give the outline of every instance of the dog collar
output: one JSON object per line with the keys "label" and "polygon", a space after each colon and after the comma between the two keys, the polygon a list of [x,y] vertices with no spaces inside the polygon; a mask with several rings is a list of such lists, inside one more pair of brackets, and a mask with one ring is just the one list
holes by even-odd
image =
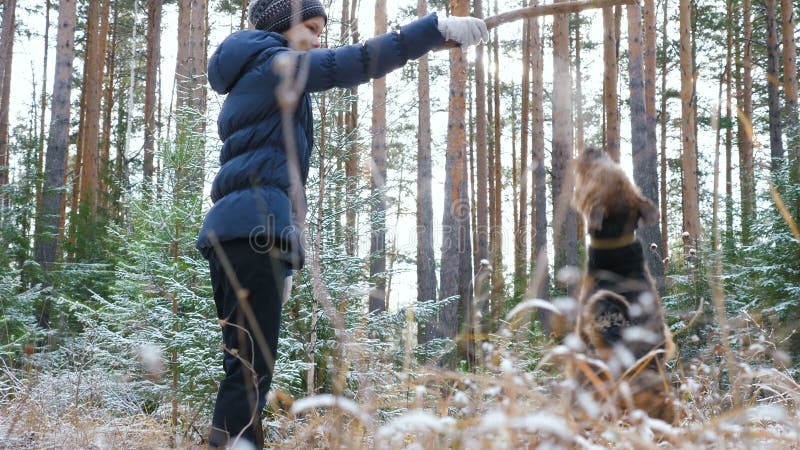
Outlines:
{"label": "dog collar", "polygon": [[600,239],[592,237],[590,241],[590,246],[596,249],[605,250],[620,248],[628,246],[634,243],[636,238],[635,233],[630,233],[630,234],[621,236],[621,237],[610,239]]}

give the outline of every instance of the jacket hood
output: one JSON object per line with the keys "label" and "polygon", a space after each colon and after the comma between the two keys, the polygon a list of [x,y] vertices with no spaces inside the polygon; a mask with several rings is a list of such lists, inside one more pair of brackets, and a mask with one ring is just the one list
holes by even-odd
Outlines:
{"label": "jacket hood", "polygon": [[229,35],[217,48],[209,60],[208,73],[208,80],[211,87],[219,94],[225,94],[229,92],[241,76],[245,73],[264,50],[276,47],[288,47],[288,40],[281,34],[256,30],[242,30]]}

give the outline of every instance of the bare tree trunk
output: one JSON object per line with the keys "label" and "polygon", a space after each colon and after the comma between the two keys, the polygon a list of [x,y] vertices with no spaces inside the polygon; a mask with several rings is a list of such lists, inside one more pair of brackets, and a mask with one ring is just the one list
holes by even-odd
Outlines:
{"label": "bare tree trunk", "polygon": [[784,152],[782,138],[782,128],[780,98],[779,61],[779,54],[776,19],[777,13],[776,0],[765,0],[765,17],[767,36],[767,57],[766,80],[768,95],[770,147],[771,153],[771,172],[775,172],[781,167],[784,157]]}
{"label": "bare tree trunk", "polygon": [[620,118],[617,89],[618,71],[618,58],[616,32],[614,13],[611,7],[603,8],[604,39],[603,43],[604,53],[604,79],[603,90],[606,128],[605,129],[605,149],[615,161],[619,162],[620,156]]}
{"label": "bare tree trunk", "polygon": [[[536,234],[531,238],[533,247],[531,258],[531,278],[530,295],[538,298],[549,299],[549,287],[550,283],[549,266],[549,259],[547,245],[547,204],[545,159],[544,118],[544,62],[542,34],[540,29],[539,18],[532,18],[531,23],[530,41],[533,50],[531,59],[532,67],[532,96],[531,100],[532,116],[532,156],[533,182],[532,231]],[[550,334],[549,318],[545,309],[538,309],[537,317],[545,333]],[[538,4],[538,0],[534,0],[534,4]]]}
{"label": "bare tree trunk", "polygon": [[[575,14],[575,34],[574,38],[575,60],[575,82],[574,105],[576,125],[575,128],[577,134],[575,140],[576,154],[580,154],[585,149],[585,138],[583,108],[582,79],[581,56],[582,47],[581,30],[581,23],[579,14]],[[584,228],[584,222],[578,218],[576,221],[577,232],[576,236],[579,248],[585,247],[585,238],[586,232]]]}
{"label": "bare tree trunk", "polygon": [[37,153],[37,166],[36,197],[36,217],[40,217],[41,211],[42,189],[44,173],[44,159],[45,149],[44,145],[46,137],[45,132],[45,118],[47,107],[47,81],[49,49],[49,34],[51,5],[50,0],[45,0],[45,16],[44,39],[42,74],[42,90],[40,104],[40,119],[39,130],[40,132]]}
{"label": "bare tree trunk", "polygon": [[517,226],[515,230],[515,281],[514,298],[519,299],[527,290],[527,262],[528,258],[527,239],[527,221],[528,217],[527,206],[529,201],[528,196],[528,159],[530,100],[531,87],[530,82],[531,60],[530,27],[530,19],[526,19],[523,23],[522,85],[521,108],[519,171],[519,188]]}
{"label": "bare tree trunk", "polygon": [[[667,145],[667,121],[668,117],[667,106],[667,86],[668,58],[662,58],[661,71],[660,131],[661,135],[660,158],[660,189],[661,231],[661,240],[662,260],[666,262],[669,258],[667,202],[667,159],[666,155]],[[668,51],[667,22],[668,24],[668,0],[662,0],[663,9],[662,12],[662,26],[661,30],[662,40],[661,45],[663,55]]]}
{"label": "bare tree trunk", "polygon": [[716,109],[712,118],[712,127],[715,131],[715,143],[713,169],[713,181],[712,186],[713,192],[712,215],[712,250],[716,252],[719,251],[719,243],[720,239],[719,226],[719,197],[720,147],[721,135],[720,120],[722,104],[722,90],[724,82],[725,73],[723,72],[720,77],[718,92],[718,101]]}
{"label": "bare tree trunk", "polygon": [[163,0],[148,0],[147,10],[148,24],[146,39],[147,43],[145,76],[144,129],[144,147],[143,168],[144,182],[147,187],[151,188],[154,166],[153,160],[154,158],[156,127],[156,113],[157,105],[156,101],[157,71],[161,59],[160,50],[162,7]]}
{"label": "bare tree trunk", "polygon": [[[581,62],[582,42],[580,17],[576,13],[574,42],[575,54],[575,93],[574,97],[576,128],[576,139],[575,143],[577,152],[582,152],[585,147],[584,114],[583,109],[582,76],[582,66]],[[578,233],[579,237],[584,233]],[[581,225],[578,224],[580,232]]]}
{"label": "bare tree trunk", "polygon": [[732,90],[733,86],[732,73],[733,29],[735,21],[733,10],[733,0],[727,0],[726,11],[727,22],[726,41],[727,46],[725,75],[726,79],[726,114],[727,122],[725,140],[725,212],[726,216],[725,221],[725,246],[728,247],[732,245],[733,241],[733,215],[732,146],[733,137],[732,118]]}
{"label": "bare tree trunk", "polygon": [[[466,80],[466,56],[461,48],[450,49],[450,68],[451,72],[446,167],[448,167],[445,183],[445,202],[443,216],[443,239],[440,284],[441,298],[459,297],[458,302],[447,305],[440,312],[438,325],[444,336],[454,338],[462,325],[466,325],[464,330],[467,335],[471,335],[470,326],[472,322],[472,299],[471,284],[472,280],[471,247],[469,224],[468,180],[466,167],[465,104]],[[467,16],[469,12],[468,0],[451,0],[452,15]],[[471,360],[473,343],[471,339],[464,341],[465,346],[462,350],[467,359]]]}
{"label": "bare tree trunk", "polygon": [[[114,100],[113,95],[116,38],[115,34],[116,30],[117,8],[115,8],[113,31],[110,25],[111,11],[110,13],[111,1],[106,1],[103,5],[100,35],[103,53],[99,55],[105,67],[105,83],[102,89],[103,94],[102,107],[102,127],[99,138],[98,147],[98,171],[100,191],[98,195],[98,207],[107,210],[111,200],[110,177],[110,168],[109,159],[111,143],[110,144],[112,112]],[[111,49],[107,50],[109,46],[109,36],[111,41]]]}
{"label": "bare tree trunk", "polygon": [[[515,84],[512,79],[511,86],[511,151],[511,160],[512,164],[511,171],[511,178],[512,198],[514,239],[515,255],[515,268],[514,273],[516,277],[516,262],[517,256],[516,252],[518,243],[516,237],[516,231],[519,227],[519,176],[517,146],[518,141],[517,130],[518,117],[516,112],[520,110],[517,104],[517,94],[515,91]],[[527,40],[525,31],[523,31],[523,41]],[[513,285],[517,284],[512,279]],[[516,292],[516,285],[514,289]]]}
{"label": "bare tree trunk", "polygon": [[[501,150],[502,130],[501,119],[500,82],[499,35],[495,28],[493,39],[492,53],[494,64],[493,99],[493,158],[494,164],[492,189],[494,226],[492,232],[492,263],[493,267],[492,278],[491,315],[493,325],[497,325],[502,315],[504,304],[504,298],[505,282],[503,274],[503,268],[502,253],[503,249],[502,204],[502,167]],[[494,7],[495,14],[498,9],[498,0],[494,0]]]}
{"label": "bare tree trunk", "polygon": [[[247,15],[249,4],[248,0],[242,0],[240,20],[240,25],[239,29],[242,30],[246,29],[247,21]],[[346,5],[345,8],[346,10]]]}
{"label": "bare tree trunk", "polygon": [[[387,173],[386,164],[386,77],[373,80],[372,133],[371,189],[372,195],[371,218],[370,277],[374,286],[370,293],[369,300],[369,312],[386,311],[386,269],[385,220],[386,208],[383,190],[385,186]],[[375,33],[379,35],[386,33],[387,25],[386,0],[375,0]]]}
{"label": "bare tree trunk", "polygon": [[755,206],[755,190],[753,148],[752,105],[752,90],[753,86],[752,73],[752,45],[751,0],[743,0],[742,7],[743,34],[741,44],[743,48],[743,83],[741,91],[737,98],[742,100],[739,113],[739,151],[741,198],[742,208],[742,242],[748,245],[751,241],[751,223]]}
{"label": "bare tree trunk", "polygon": [[99,131],[101,91],[104,66],[103,56],[105,52],[104,44],[99,26],[101,21],[103,5],[100,0],[90,0],[89,7],[86,46],[85,77],[86,81],[85,90],[85,115],[82,134],[83,145],[82,152],[82,170],[80,188],[80,208],[92,213],[96,212],[97,208],[100,189],[99,174]]}
{"label": "bare tree trunk", "polygon": [[[650,140],[645,83],[642,20],[642,8],[638,5],[627,5],[629,56],[629,72],[630,106],[633,170],[634,179],[644,196],[657,205],[659,200],[658,189],[657,152]],[[662,263],[658,253],[650,251],[651,244],[659,245],[660,241],[660,233],[658,223],[647,227],[640,228],[637,232],[643,248],[650,271],[656,281],[659,291],[663,296],[664,290],[664,273]]]}
{"label": "bare tree trunk", "polygon": [[[436,300],[436,272],[433,242],[432,170],[431,145],[431,122],[430,75],[428,57],[424,55],[419,59],[418,74],[418,85],[419,105],[418,128],[417,215],[417,301]],[[420,343],[427,342],[434,337],[433,331],[428,323],[421,323],[418,339]],[[417,10],[419,18],[427,15],[427,0],[418,0]]]}
{"label": "bare tree trunk", "polygon": [[192,0],[191,7],[191,36],[190,51],[191,51],[189,72],[191,81],[191,102],[194,112],[193,136],[192,143],[198,150],[193,159],[191,171],[187,178],[187,182],[190,188],[190,192],[202,193],[204,185],[205,173],[205,140],[207,101],[207,79],[206,72],[207,68],[208,26],[208,0]]}
{"label": "bare tree trunk", "polygon": [[[12,61],[16,27],[16,0],[6,0],[4,5],[3,14],[2,31],[0,35],[0,187],[8,184],[10,180],[9,174],[10,170],[9,131],[9,117]],[[6,205],[8,200],[5,193],[0,193],[0,207]]]}
{"label": "bare tree trunk", "polygon": [[691,44],[691,6],[689,0],[680,0],[680,37],[681,87],[682,111],[682,153],[684,218],[683,222],[684,232],[688,232],[691,239],[696,241],[700,236],[701,230],[699,219],[699,195],[695,127],[695,102],[694,79]]}
{"label": "bare tree trunk", "polygon": [[[52,103],[46,155],[41,207],[36,222],[34,253],[35,261],[47,272],[58,258],[58,241],[60,221],[60,213],[65,195],[64,191],[69,140],[70,118],[70,97],[72,86],[73,63],[75,54],[74,43],[76,20],[76,0],[60,0],[57,21],[58,26],[54,81],[52,93]],[[49,305],[45,304],[39,312],[39,322],[44,328],[49,328]]]}
{"label": "bare tree trunk", "polygon": [[796,168],[794,172],[795,177],[800,176],[797,166],[800,152],[800,118],[798,118],[798,87],[796,58],[797,54],[794,30],[794,9],[792,0],[781,0],[782,53],[784,82],[783,83],[786,100],[785,124],[789,141],[787,158]]}
{"label": "bare tree trunk", "polygon": [[[476,49],[475,71],[476,91],[475,95],[476,129],[476,207],[475,240],[477,260],[475,287],[475,296],[484,318],[488,318],[489,306],[488,298],[489,292],[488,282],[489,278],[488,266],[483,263],[489,261],[489,235],[490,231],[487,223],[488,219],[488,188],[487,127],[486,104],[487,100],[486,91],[486,74],[484,66],[484,55],[486,47],[479,44]],[[474,0],[474,11],[475,17],[484,18],[482,0]]]}
{"label": "bare tree trunk", "polygon": [[176,85],[176,99],[175,104],[178,111],[182,108],[190,105],[190,95],[191,87],[190,72],[191,68],[190,64],[191,52],[190,42],[191,38],[191,18],[192,0],[177,0],[178,6],[178,43],[175,75]]}
{"label": "bare tree trunk", "polygon": [[573,186],[569,167],[573,154],[573,135],[570,93],[571,87],[568,15],[555,15],[553,23],[553,90],[552,94],[553,110],[552,118],[553,134],[553,143],[552,172],[553,184],[552,191],[555,216],[553,223],[554,230],[555,266],[556,271],[564,267],[577,265],[576,215],[569,205]]}
{"label": "bare tree trunk", "polygon": [[[659,198],[660,181],[658,170],[658,143],[656,130],[657,126],[656,95],[656,6],[654,0],[644,0],[644,80],[646,117],[648,157],[651,158],[653,183],[649,188],[653,190],[651,199],[655,205],[660,205]],[[658,252],[648,254],[651,267],[658,264],[658,270],[652,270],[662,296],[664,295],[665,279],[663,260],[661,255],[665,254],[666,250],[659,227],[655,226],[645,240],[657,244],[660,248]]]}
{"label": "bare tree trunk", "polygon": [[[345,232],[346,248],[348,256],[354,256],[358,253],[356,236],[357,218],[356,210],[353,205],[358,196],[360,157],[357,139],[358,125],[358,91],[356,86],[348,90],[349,97],[353,99],[350,104],[350,110],[344,115],[347,126],[347,135],[350,142],[349,153],[345,164],[346,184],[346,197],[348,201],[348,206],[346,212],[346,228]],[[358,42],[358,21],[356,16],[358,0],[352,0],[347,19],[349,26],[351,38],[354,44]],[[343,10],[347,10],[345,3]]]}

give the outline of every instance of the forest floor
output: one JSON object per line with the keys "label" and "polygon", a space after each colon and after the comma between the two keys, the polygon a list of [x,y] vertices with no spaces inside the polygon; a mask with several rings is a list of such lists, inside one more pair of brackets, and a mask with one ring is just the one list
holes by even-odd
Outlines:
{"label": "forest floor", "polygon": [[[477,371],[453,372],[431,367],[377,374],[384,383],[365,383],[339,397],[324,395],[294,400],[270,395],[273,401],[264,418],[267,447],[280,449],[313,448],[509,449],[522,448],[630,449],[663,448],[671,449],[740,448],[800,449],[800,387],[788,370],[780,367],[786,356],[761,339],[733,351],[709,344],[699,348],[690,359],[684,354],[671,368],[680,420],[674,425],[650,418],[640,411],[626,412],[615,407],[613,402],[597,402],[589,395],[572,402],[575,384],[554,365],[531,367],[512,349],[516,346],[508,336],[507,341],[484,347],[486,365]],[[75,392],[81,389],[110,389],[117,400],[131,393],[124,383],[102,388],[88,375],[82,380],[73,376],[13,371],[5,368],[0,385],[0,449],[118,449],[201,448],[208,420],[184,411],[178,427],[170,427],[168,406],[149,414],[112,410],[103,404],[110,392],[82,396],[77,408]],[[545,355],[565,355],[566,345],[545,347]]]}

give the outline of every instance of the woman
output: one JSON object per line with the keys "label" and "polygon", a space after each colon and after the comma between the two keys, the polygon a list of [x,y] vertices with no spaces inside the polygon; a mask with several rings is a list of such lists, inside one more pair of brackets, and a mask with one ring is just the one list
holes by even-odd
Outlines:
{"label": "woman", "polygon": [[[247,14],[253,29],[236,32],[226,38],[211,57],[208,70],[209,83],[216,92],[227,95],[218,118],[218,132],[223,143],[220,156],[221,167],[213,183],[210,195],[214,204],[206,216],[196,246],[209,261],[215,301],[223,333],[225,377],[220,384],[212,422],[211,447],[220,447],[239,436],[262,447],[260,416],[270,386],[277,347],[282,301],[289,296],[291,271],[302,267],[304,258],[299,225],[304,218],[304,192],[313,140],[313,116],[309,94],[333,88],[348,88],[378,78],[450,40],[465,46],[488,40],[488,32],[482,20],[460,16],[439,20],[434,13],[402,27],[399,33],[389,33],[358,44],[334,49],[320,49],[320,36],[328,19],[320,0],[253,0]],[[288,65],[275,63],[290,61],[288,74],[305,81],[305,87],[288,124],[283,124],[279,87]]]}

